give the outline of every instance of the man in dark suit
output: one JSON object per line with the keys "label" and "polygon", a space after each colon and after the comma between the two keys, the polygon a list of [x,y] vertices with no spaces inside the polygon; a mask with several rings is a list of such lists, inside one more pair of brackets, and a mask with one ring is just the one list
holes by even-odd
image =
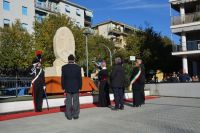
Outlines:
{"label": "man in dark suit", "polygon": [[81,67],[75,63],[75,58],[71,53],[68,58],[68,64],[62,66],[62,74],[61,79],[62,87],[65,91],[67,95],[66,98],[66,116],[68,120],[71,120],[72,118],[77,119],[79,118],[80,109],[79,96],[79,91],[82,87],[82,80],[81,71]]}
{"label": "man in dark suit", "polygon": [[122,64],[121,57],[120,59],[119,57],[115,59],[115,65],[112,69],[111,75],[110,76],[111,86],[113,90],[114,94],[115,104],[115,108],[112,110],[116,110],[120,109],[123,110],[124,108],[124,95],[123,91],[125,84],[125,72],[123,66],[122,68]]}

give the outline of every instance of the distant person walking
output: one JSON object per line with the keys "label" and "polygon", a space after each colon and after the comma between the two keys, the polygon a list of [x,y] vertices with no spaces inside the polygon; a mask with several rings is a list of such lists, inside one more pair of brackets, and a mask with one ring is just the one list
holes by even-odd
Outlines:
{"label": "distant person walking", "polygon": [[110,102],[109,91],[109,87],[108,80],[109,76],[108,75],[108,71],[106,67],[106,62],[102,62],[101,67],[102,68],[99,72],[98,74],[98,78],[100,83],[99,88],[99,106],[102,107],[108,107],[112,104]]}
{"label": "distant person walking", "polygon": [[82,82],[81,67],[75,63],[75,58],[71,53],[68,58],[68,64],[62,66],[62,72],[61,81],[62,87],[65,91],[67,95],[66,96],[66,116],[68,120],[71,120],[72,118],[77,119],[79,118],[80,109],[79,96],[79,90],[80,90],[82,86]]}
{"label": "distant person walking", "polygon": [[121,57],[120,59],[119,57],[115,59],[115,65],[112,69],[111,75],[110,76],[111,86],[113,90],[114,94],[115,106],[113,110],[117,110],[119,109],[123,110],[124,108],[124,100],[123,102],[124,94],[124,89],[123,91],[125,84],[125,72],[122,66],[122,62]]}

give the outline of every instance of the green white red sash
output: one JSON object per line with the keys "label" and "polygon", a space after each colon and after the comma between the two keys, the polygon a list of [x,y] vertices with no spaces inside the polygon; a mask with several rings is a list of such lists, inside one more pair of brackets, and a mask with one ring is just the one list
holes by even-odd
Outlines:
{"label": "green white red sash", "polygon": [[140,68],[138,72],[136,75],[135,75],[131,81],[131,82],[129,86],[129,90],[131,90],[133,82],[134,84],[136,80],[140,77],[141,72]]}

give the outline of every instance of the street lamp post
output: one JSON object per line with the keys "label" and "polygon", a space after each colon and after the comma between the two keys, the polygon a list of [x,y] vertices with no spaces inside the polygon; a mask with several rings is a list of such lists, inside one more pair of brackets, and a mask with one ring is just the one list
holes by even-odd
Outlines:
{"label": "street lamp post", "polygon": [[110,64],[112,67],[112,54],[110,48],[104,44],[101,45],[108,49],[110,56]]}
{"label": "street lamp post", "polygon": [[87,78],[88,76],[88,36],[93,33],[92,32],[91,28],[86,28],[83,32],[84,36],[85,34],[85,39],[86,43],[85,41],[86,45],[86,51],[85,49],[86,55],[86,70],[87,68],[86,72]]}

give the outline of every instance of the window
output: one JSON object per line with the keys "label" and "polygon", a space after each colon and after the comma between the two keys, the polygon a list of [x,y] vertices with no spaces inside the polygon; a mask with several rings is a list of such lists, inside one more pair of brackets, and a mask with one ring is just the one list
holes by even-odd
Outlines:
{"label": "window", "polygon": [[22,27],[27,30],[28,26],[28,24],[26,23],[22,23]]}
{"label": "window", "polygon": [[80,22],[76,22],[76,24],[79,28],[80,26]]}
{"label": "window", "polygon": [[76,14],[79,16],[81,16],[80,11],[79,9],[76,9]]}
{"label": "window", "polygon": [[22,7],[22,15],[28,16],[27,15],[27,7],[23,6]]}
{"label": "window", "polygon": [[5,0],[3,2],[3,9],[9,11],[10,9],[10,2],[9,2]]}
{"label": "window", "polygon": [[65,5],[65,11],[69,13],[70,13],[70,6],[69,5]]}
{"label": "window", "polygon": [[5,19],[3,20],[4,26],[5,27],[9,27],[10,25],[10,20],[9,19]]}
{"label": "window", "polygon": [[35,18],[36,20],[37,21],[41,23],[45,18],[45,15],[36,14]]}

